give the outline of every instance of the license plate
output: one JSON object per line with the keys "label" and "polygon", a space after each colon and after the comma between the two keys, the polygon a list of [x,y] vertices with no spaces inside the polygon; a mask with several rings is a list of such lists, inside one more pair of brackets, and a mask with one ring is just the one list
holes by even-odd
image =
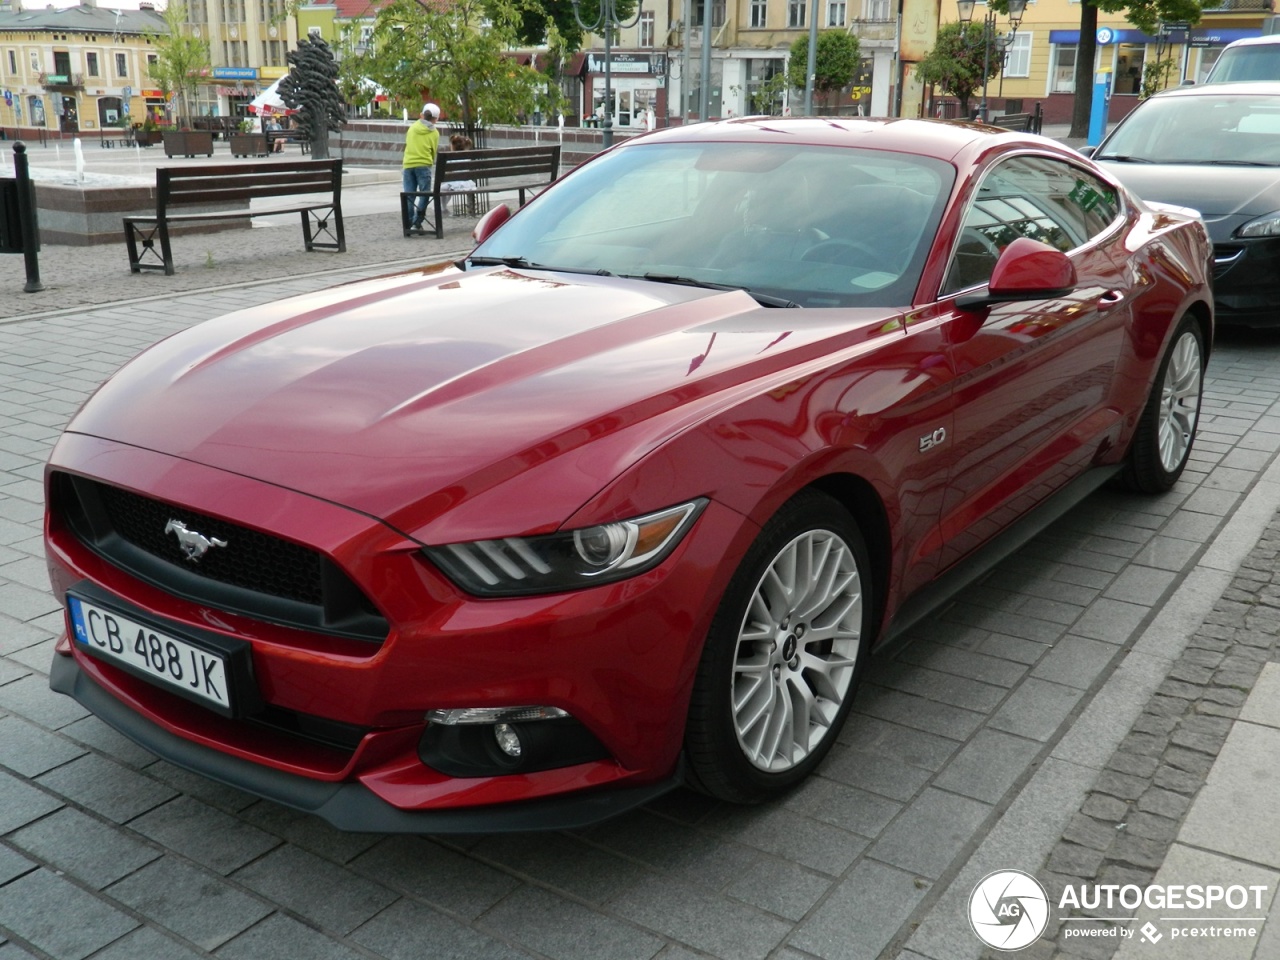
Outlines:
{"label": "license plate", "polygon": [[99,658],[114,662],[151,681],[189,698],[229,712],[231,704],[227,664],[223,657],[111,610],[106,609],[69,595],[68,601],[75,642]]}

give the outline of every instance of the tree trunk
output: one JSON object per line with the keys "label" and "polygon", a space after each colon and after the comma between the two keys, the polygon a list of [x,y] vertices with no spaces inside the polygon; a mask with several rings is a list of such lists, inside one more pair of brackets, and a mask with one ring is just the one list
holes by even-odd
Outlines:
{"label": "tree trunk", "polygon": [[328,129],[325,117],[317,113],[311,117],[308,125],[311,144],[311,158],[316,159],[329,159],[328,144]]}
{"label": "tree trunk", "polygon": [[1075,68],[1075,88],[1071,128],[1069,134],[1070,138],[1087,138],[1090,125],[1094,80],[1098,8],[1086,0],[1081,5],[1080,32]]}

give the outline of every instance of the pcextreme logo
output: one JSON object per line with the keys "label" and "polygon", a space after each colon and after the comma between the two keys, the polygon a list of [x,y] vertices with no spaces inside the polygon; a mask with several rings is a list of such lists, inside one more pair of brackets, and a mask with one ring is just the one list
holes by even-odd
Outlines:
{"label": "pcextreme logo", "polygon": [[1044,931],[1049,919],[1049,902],[1045,890],[1033,876],[1018,870],[1001,870],[987,875],[975,887],[969,898],[969,921],[974,932],[987,946],[1004,951],[1021,950],[1036,941]]}

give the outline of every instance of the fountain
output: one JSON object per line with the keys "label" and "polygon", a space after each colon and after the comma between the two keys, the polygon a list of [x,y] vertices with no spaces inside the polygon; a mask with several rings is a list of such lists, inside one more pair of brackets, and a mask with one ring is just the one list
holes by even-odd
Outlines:
{"label": "fountain", "polygon": [[85,178],[85,162],[81,138],[77,137],[73,139],[73,147],[75,166],[77,178],[82,183]]}

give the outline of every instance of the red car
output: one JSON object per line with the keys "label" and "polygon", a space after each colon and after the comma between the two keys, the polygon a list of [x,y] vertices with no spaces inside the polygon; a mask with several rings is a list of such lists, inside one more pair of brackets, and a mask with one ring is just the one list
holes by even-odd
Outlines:
{"label": "red car", "polygon": [[511,218],[501,206],[476,228],[480,245],[463,261],[341,287],[231,314],[170,337],[125,366],[76,414],[47,466],[47,547],[54,589],[68,607],[50,684],[166,760],[359,831],[467,832],[577,826],[625,810],[683,782],[733,802],[775,797],[818,765],[848,714],[865,657],[1071,502],[1116,474],[1138,491],[1166,491],[1183,471],[1196,430],[1204,366],[1212,343],[1211,243],[1194,212],[1144,204],[1084,158],[1050,141],[981,126],[914,121],[755,118],[667,130],[623,144],[578,168]]}

